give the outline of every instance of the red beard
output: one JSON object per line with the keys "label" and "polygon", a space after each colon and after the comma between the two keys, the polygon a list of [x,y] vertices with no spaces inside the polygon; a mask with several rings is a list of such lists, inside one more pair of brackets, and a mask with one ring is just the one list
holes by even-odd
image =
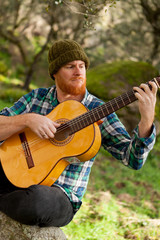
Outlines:
{"label": "red beard", "polygon": [[[65,82],[59,78],[57,82],[60,89],[64,92],[68,94],[74,95],[75,96],[85,94],[86,86],[86,79],[82,78],[83,77],[78,77],[77,79],[81,79],[83,80],[83,84],[79,86],[76,87],[70,84]],[[73,78],[75,79],[77,78]]]}

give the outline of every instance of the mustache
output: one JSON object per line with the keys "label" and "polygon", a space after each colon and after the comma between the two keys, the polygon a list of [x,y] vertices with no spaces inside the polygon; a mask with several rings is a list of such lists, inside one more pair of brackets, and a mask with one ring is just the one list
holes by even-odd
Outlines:
{"label": "mustache", "polygon": [[85,81],[86,79],[87,78],[79,77],[74,77],[70,79],[73,80],[81,80]]}

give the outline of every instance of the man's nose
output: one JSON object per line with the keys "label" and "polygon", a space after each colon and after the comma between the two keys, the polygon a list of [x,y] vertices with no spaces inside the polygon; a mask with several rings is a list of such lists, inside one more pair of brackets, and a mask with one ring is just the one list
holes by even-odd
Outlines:
{"label": "man's nose", "polygon": [[78,67],[75,68],[75,73],[76,75],[80,75],[81,73],[81,69]]}

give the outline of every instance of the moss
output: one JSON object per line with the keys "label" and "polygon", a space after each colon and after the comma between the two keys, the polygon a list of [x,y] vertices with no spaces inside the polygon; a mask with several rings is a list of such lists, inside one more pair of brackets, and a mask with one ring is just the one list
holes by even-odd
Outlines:
{"label": "moss", "polygon": [[130,88],[134,86],[138,86],[143,82],[147,82],[153,78],[154,77],[158,75],[158,70],[156,70],[153,66],[148,63],[144,62],[122,61],[119,61],[115,62],[102,64],[94,68],[89,70],[87,74],[87,87],[90,92],[105,101],[117,96],[124,92],[129,90]]}
{"label": "moss", "polygon": [[19,98],[27,93],[28,92],[19,88],[8,88],[6,89],[2,89],[4,90],[0,92],[0,99],[8,102],[13,103],[19,99]]}
{"label": "moss", "polygon": [[6,65],[3,61],[0,61],[0,74],[6,75],[8,70],[7,66]]}

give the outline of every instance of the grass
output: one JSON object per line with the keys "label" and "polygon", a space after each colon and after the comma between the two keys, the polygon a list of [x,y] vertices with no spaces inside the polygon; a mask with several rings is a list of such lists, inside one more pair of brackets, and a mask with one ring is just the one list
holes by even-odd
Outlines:
{"label": "grass", "polygon": [[[88,190],[84,197],[82,207],[68,226],[62,228],[69,240],[115,240],[127,239],[146,240],[156,240],[160,239],[160,176],[159,172],[160,164],[158,156],[160,154],[157,150],[153,150],[149,156],[147,161],[141,170],[137,171],[129,169],[116,161],[108,154],[101,150],[93,167],[88,186]],[[159,141],[156,145],[155,149],[158,149]]]}

